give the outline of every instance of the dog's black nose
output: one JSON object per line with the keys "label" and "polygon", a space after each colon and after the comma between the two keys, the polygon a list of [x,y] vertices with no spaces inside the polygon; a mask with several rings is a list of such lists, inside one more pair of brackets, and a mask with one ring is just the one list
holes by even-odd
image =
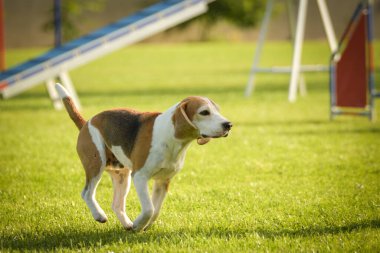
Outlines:
{"label": "dog's black nose", "polygon": [[223,128],[228,131],[233,127],[231,126],[233,126],[231,122],[226,122],[222,123]]}

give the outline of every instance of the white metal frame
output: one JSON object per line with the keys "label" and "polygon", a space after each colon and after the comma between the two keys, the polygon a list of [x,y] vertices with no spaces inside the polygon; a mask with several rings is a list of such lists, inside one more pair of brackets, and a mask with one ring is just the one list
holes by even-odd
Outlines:
{"label": "white metal frame", "polygon": [[[288,100],[291,102],[295,102],[297,95],[297,86],[303,95],[306,93],[306,87],[301,72],[312,71],[327,71],[329,67],[320,65],[304,66],[301,65],[302,50],[307,13],[308,0],[299,0],[297,18],[293,50],[294,48],[292,63],[291,67],[281,67],[259,68],[259,62],[262,49],[268,28],[273,7],[274,0],[268,0],[265,14],[260,31],[259,37],[249,78],[245,91],[245,96],[249,97],[252,93],[254,88],[255,74],[264,72],[277,73],[290,73],[291,75],[289,86]],[[331,51],[335,52],[337,48],[337,43],[333,27],[325,0],[317,0],[318,6]],[[288,7],[291,5],[291,0],[287,0]]]}

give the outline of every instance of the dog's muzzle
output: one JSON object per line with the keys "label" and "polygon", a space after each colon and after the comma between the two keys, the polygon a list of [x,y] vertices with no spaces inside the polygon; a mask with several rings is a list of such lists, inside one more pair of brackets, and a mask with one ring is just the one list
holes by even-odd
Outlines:
{"label": "dog's muzzle", "polygon": [[219,134],[215,136],[210,136],[203,134],[201,134],[201,137],[204,138],[215,138],[226,137],[228,136],[231,129],[233,125],[231,122],[225,122],[223,123],[222,124],[223,131],[219,136]]}

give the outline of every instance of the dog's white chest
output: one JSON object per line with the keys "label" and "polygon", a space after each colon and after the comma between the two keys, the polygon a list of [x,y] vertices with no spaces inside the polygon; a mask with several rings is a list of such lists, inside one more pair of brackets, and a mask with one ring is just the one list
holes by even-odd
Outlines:
{"label": "dog's white chest", "polygon": [[186,152],[188,145],[182,145],[178,143],[161,143],[155,147],[152,147],[153,154],[152,158],[152,162],[154,163],[152,170],[152,177],[156,179],[167,179],[172,177],[181,170],[184,164],[184,160]]}
{"label": "dog's white chest", "polygon": [[190,143],[185,144],[181,141],[174,138],[174,128],[171,117],[172,117],[175,107],[173,107],[161,115],[157,117],[154,125],[153,132],[152,144],[147,162],[145,166],[149,173],[151,177],[163,179],[167,179],[173,177],[176,173],[182,169],[184,162],[186,151]]}

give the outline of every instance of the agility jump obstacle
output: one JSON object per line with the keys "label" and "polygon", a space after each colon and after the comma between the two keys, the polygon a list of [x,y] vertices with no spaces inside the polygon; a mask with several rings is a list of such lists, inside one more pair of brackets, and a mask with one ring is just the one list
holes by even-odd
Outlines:
{"label": "agility jump obstacle", "polygon": [[372,4],[368,1],[362,1],[356,9],[339,43],[337,51],[332,54],[330,68],[330,90],[331,98],[330,115],[332,120],[337,115],[348,114],[365,116],[372,120],[374,119],[374,98],[380,96],[380,94],[375,92],[374,73],[373,40],[373,10]]}
{"label": "agility jump obstacle", "polygon": [[79,107],[80,104],[68,72],[70,70],[128,45],[135,43],[204,13],[207,11],[207,5],[212,0],[167,0],[146,8],[134,14],[109,25],[85,36],[62,45],[51,50],[40,56],[0,73],[0,92],[3,98],[9,98],[18,94],[42,82],[46,82],[46,86],[55,108],[60,109],[62,105],[54,88],[55,78],[59,77],[62,83],[73,96],[74,101]]}
{"label": "agility jump obstacle", "polygon": [[[274,0],[267,0],[267,3],[264,17],[261,26],[258,40],[248,81],[245,90],[245,96],[250,97],[254,89],[255,78],[258,73],[266,73],[277,74],[290,73],[289,91],[288,100],[293,103],[297,97],[297,89],[298,87],[302,95],[306,93],[306,88],[302,74],[304,72],[313,72],[328,71],[330,67],[321,65],[301,65],[301,60],[307,12],[308,0],[298,0],[298,11],[296,25],[293,19],[295,15],[293,10],[292,1],[288,0],[285,1],[287,5],[291,34],[294,39],[293,50],[293,57],[291,66],[278,67],[278,66],[263,68],[259,66],[262,50],[273,10]],[[329,45],[332,53],[337,50],[337,42],[328,9],[325,0],[317,0],[318,8],[320,12],[322,21]]]}

